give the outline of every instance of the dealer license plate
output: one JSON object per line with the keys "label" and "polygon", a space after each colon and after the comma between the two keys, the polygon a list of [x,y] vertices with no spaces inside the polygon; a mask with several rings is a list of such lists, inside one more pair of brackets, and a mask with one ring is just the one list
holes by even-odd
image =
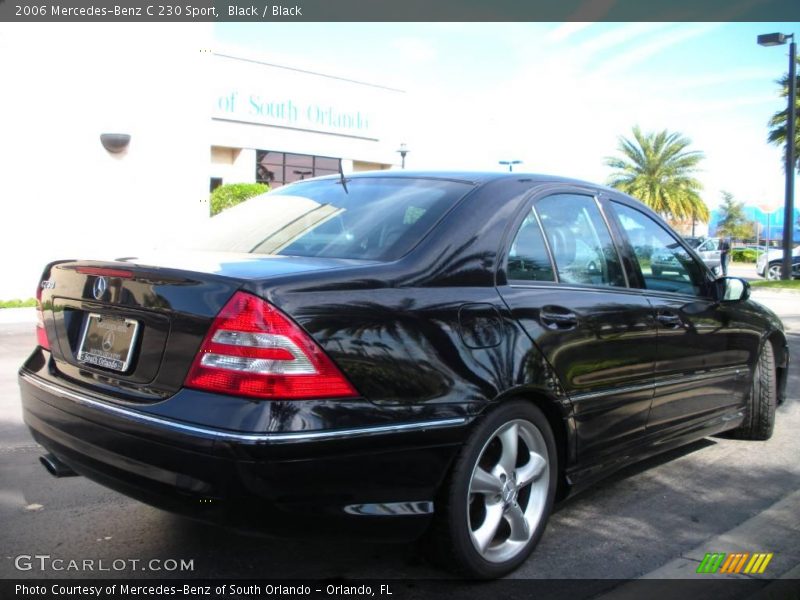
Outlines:
{"label": "dealer license plate", "polygon": [[126,371],[129,367],[137,339],[139,323],[135,320],[90,313],[85,324],[77,356],[79,361],[104,368],[122,372]]}

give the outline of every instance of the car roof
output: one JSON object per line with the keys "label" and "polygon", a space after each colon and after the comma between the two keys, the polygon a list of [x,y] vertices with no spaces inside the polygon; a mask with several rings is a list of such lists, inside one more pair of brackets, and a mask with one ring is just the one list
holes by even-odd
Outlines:
{"label": "car roof", "polygon": [[[478,185],[500,180],[507,180],[528,181],[536,183],[564,183],[584,187],[589,187],[623,196],[627,196],[618,190],[599,184],[573,178],[537,173],[509,172],[466,171],[450,170],[378,170],[349,173],[344,174],[347,180],[359,178],[383,178],[387,177],[417,179],[437,179],[463,182]],[[326,175],[326,176],[302,180],[307,181],[331,179],[338,179],[340,175]]]}

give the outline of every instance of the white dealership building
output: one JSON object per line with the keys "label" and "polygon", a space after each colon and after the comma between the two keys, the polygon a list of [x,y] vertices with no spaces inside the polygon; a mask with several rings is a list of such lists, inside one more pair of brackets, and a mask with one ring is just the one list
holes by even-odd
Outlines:
{"label": "white dealership building", "polygon": [[221,183],[263,181],[275,187],[299,179],[330,173],[393,168],[401,162],[397,149],[403,141],[404,92],[378,83],[351,80],[332,73],[270,63],[270,58],[214,46],[211,24],[94,24],[8,23],[0,25],[0,73],[5,89],[0,95],[0,162],[3,166],[4,215],[0,240],[4,266],[0,286],[0,300],[32,297],[43,265],[52,259],[127,256],[158,244],[208,217],[208,191]]}

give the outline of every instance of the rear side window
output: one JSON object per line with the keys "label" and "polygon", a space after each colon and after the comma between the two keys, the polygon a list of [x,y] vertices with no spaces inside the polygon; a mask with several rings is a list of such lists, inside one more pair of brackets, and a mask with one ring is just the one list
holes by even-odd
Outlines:
{"label": "rear side window", "polygon": [[392,260],[404,255],[425,236],[444,214],[473,188],[469,183],[426,179],[369,177],[348,179],[346,192],[339,178],[296,183],[251,199],[211,218],[203,231],[193,232],[193,241],[187,245],[193,249],[293,256],[359,259]]}
{"label": "rear side window", "polygon": [[551,282],[555,280],[552,265],[537,218],[532,209],[523,222],[510,248],[507,264],[507,276],[509,280],[526,281],[547,281]]}
{"label": "rear side window", "polygon": [[626,286],[618,255],[607,226],[593,197],[574,194],[559,194],[546,197],[538,201],[535,206],[547,238],[560,282],[587,285],[616,286]]}

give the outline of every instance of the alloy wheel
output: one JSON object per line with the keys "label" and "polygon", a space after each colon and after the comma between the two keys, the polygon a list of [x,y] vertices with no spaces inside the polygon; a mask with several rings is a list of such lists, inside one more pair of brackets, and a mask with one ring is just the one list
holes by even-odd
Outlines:
{"label": "alloy wheel", "polygon": [[779,265],[773,265],[768,268],[767,275],[767,280],[777,280],[781,279],[782,271],[782,267]]}
{"label": "alloy wheel", "polygon": [[541,432],[533,423],[521,418],[505,423],[492,434],[482,449],[470,479],[467,512],[469,536],[474,547],[483,558],[489,562],[498,563],[512,559],[526,548],[546,510],[549,481],[549,470],[547,446]]}

